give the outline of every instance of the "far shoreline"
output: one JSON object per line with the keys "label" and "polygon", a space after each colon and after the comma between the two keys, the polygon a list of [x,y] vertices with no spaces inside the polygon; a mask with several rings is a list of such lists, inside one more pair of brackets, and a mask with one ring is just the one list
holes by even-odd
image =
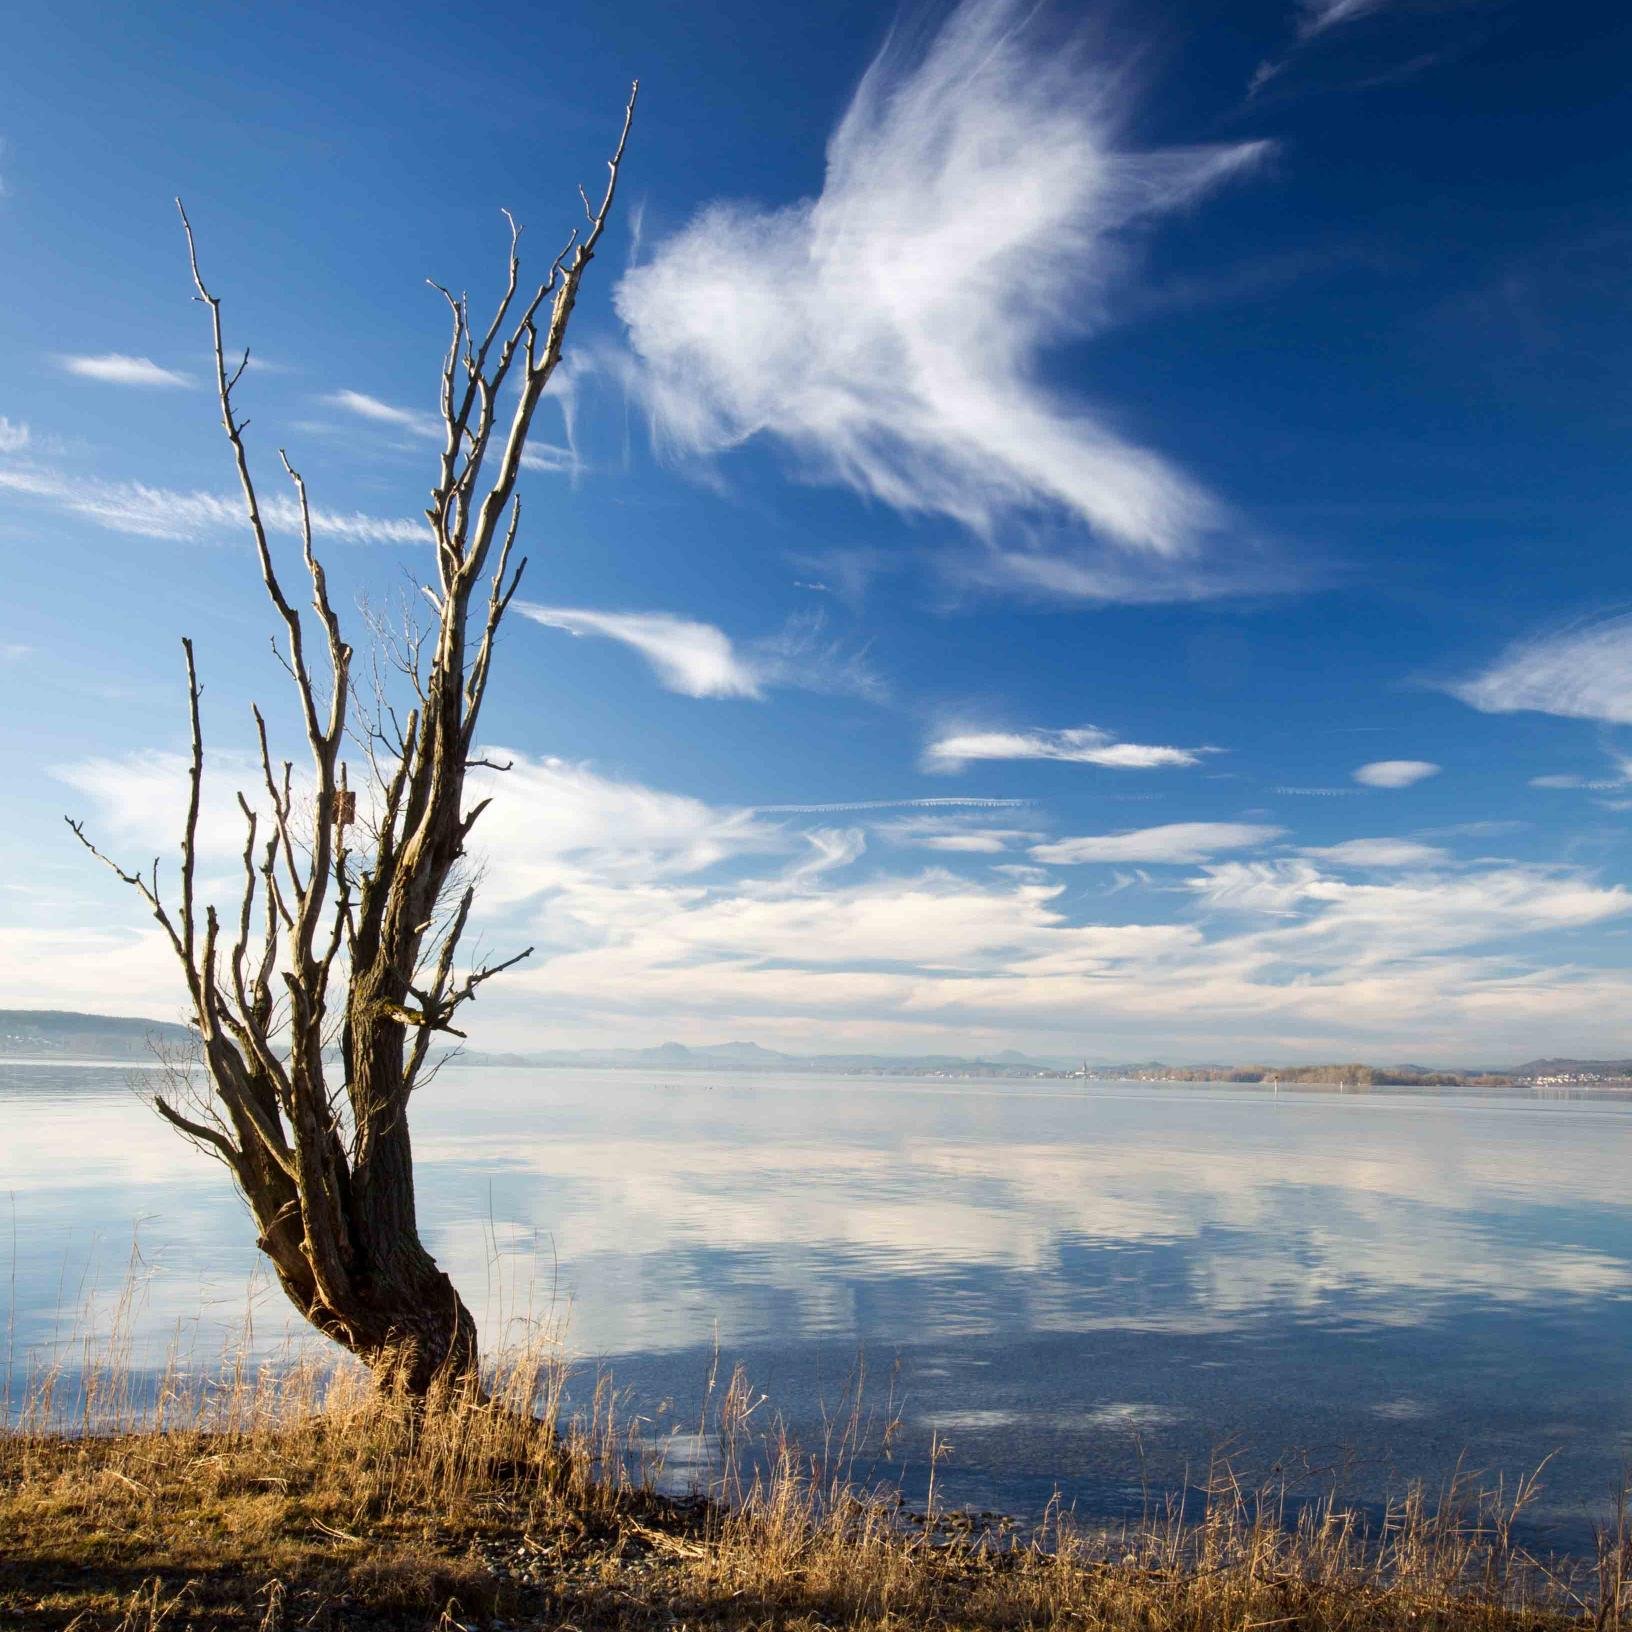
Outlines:
{"label": "far shoreline", "polygon": [[[1227,1077],[1044,1073],[1037,1074],[898,1070],[783,1069],[715,1064],[654,1066],[629,1064],[533,1061],[451,1055],[443,1068],[618,1077],[656,1088],[722,1088],[733,1092],[786,1084],[844,1082],[903,1091],[928,1092],[977,1088],[993,1094],[1067,1099],[1088,1097],[1107,1089],[1223,1091],[1272,1099],[1308,1095],[1320,1097],[1374,1097],[1526,1102],[1533,1103],[1632,1102],[1632,1079],[1560,1084],[1515,1079],[1507,1084],[1243,1080]],[[66,1057],[45,1053],[0,1055],[0,1068],[37,1067],[92,1071],[193,1072],[198,1063],[137,1056]]]}

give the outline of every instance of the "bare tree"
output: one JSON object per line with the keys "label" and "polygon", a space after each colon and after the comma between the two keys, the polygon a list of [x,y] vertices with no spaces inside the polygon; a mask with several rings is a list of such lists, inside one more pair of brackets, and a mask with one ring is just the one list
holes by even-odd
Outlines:
{"label": "bare tree", "polygon": [[427,514],[435,547],[434,624],[395,653],[412,689],[403,714],[371,709],[361,739],[371,777],[353,789],[343,752],[355,697],[353,661],[316,552],[305,482],[280,452],[293,494],[322,667],[308,653],[309,622],[284,591],[233,396],[250,357],[229,365],[219,300],[205,284],[185,209],[180,210],[197,296],[210,314],[221,419],[233,453],[261,577],[282,629],[272,643],[295,688],[310,760],[310,795],[298,792],[292,763],[274,761],[262,712],[254,708],[263,785],[255,800],[238,793],[246,829],[241,897],[235,919],[223,927],[214,906],[198,903],[196,847],[205,759],[193,643],[184,639],[191,733],[190,786],[181,846],[178,900],[162,898],[157,860],[145,875],[109,861],[71,818],[74,834],[146,901],[180,962],[199,1039],[205,1083],[190,1103],[157,1097],[162,1116],[228,1165],[252,1212],[263,1250],[288,1296],[309,1322],[362,1358],[382,1382],[422,1395],[439,1375],[473,1378],[479,1358],[475,1324],[457,1292],[422,1244],[418,1229],[408,1109],[434,1040],[485,982],[528,953],[458,972],[457,955],[475,895],[459,864],[486,800],[466,809],[463,793],[498,632],[526,562],[511,563],[522,511],[516,490],[533,416],[558,364],[576,298],[609,217],[636,104],[633,88],[598,208],[580,191],[586,218],[529,295],[520,286],[519,230],[512,221],[506,289],[485,329],[474,326],[467,299],[441,289],[451,313],[451,338],[440,374],[441,456]]}

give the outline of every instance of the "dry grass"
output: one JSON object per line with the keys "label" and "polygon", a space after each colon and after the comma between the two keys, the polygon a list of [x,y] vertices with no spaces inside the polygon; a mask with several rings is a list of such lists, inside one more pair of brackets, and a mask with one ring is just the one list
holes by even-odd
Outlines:
{"label": "dry grass", "polygon": [[189,1628],[494,1627],[1089,1628],[1112,1632],[1378,1631],[1382,1629],[1620,1627],[1632,1608],[1628,1537],[1618,1534],[1568,1574],[1529,1556],[1512,1536],[1530,1488],[1500,1500],[1460,1481],[1436,1501],[1411,1491],[1373,1528],[1334,1503],[1293,1513],[1239,1489],[1223,1466],[1214,1471],[1199,1520],[1167,1512],[1112,1534],[1090,1534],[1053,1512],[1027,1537],[945,1516],[914,1514],[851,1481],[862,1417],[852,1410],[814,1453],[750,1431],[753,1401],[740,1375],[719,1393],[705,1426],[718,1455],[697,1498],[667,1499],[652,1488],[661,1449],[643,1443],[608,1384],[559,1433],[564,1373],[548,1356],[517,1355],[498,1371],[488,1403],[443,1397],[419,1412],[378,1396],[345,1364],[228,1369],[202,1386],[172,1376],[141,1399],[115,1368],[91,1376],[83,1398],[44,1378],[0,1437],[0,1626],[138,1632]]}

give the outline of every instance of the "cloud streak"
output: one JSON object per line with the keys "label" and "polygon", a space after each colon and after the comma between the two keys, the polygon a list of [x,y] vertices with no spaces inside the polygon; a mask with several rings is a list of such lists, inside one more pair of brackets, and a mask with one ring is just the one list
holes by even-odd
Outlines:
{"label": "cloud streak", "polygon": [[1033,846],[1029,852],[1035,860],[1052,864],[1116,863],[1125,864],[1196,864],[1222,851],[1252,848],[1283,836],[1283,828],[1264,824],[1217,822],[1182,822],[1117,833],[1075,837]]}
{"label": "cloud streak", "polygon": [[1462,701],[1485,713],[1540,712],[1562,717],[1632,725],[1632,615],[1575,626],[1515,643],[1483,673],[1445,688]]}
{"label": "cloud streak", "polygon": [[[110,482],[37,466],[0,466],[0,491],[8,491],[83,517],[110,531],[185,542],[216,542],[247,530],[242,498],[196,491],[182,491],[133,482]],[[348,544],[404,544],[425,542],[429,536],[423,520],[384,518],[361,513],[314,508],[311,514],[314,535]],[[268,527],[280,533],[299,535],[300,509],[293,499],[279,494],[262,502],[261,513]]]}
{"label": "cloud streak", "polygon": [[1032,801],[1016,798],[961,797],[928,797],[893,800],[868,800],[810,803],[767,804],[754,807],[756,813],[773,814],[849,813],[890,810],[907,808],[936,810],[945,809],[990,810],[1025,808]]}
{"label": "cloud streak", "polygon": [[[1297,20],[1292,44],[1278,56],[1262,62],[1255,72],[1248,88],[1249,99],[1289,67],[1305,48],[1334,30],[1363,21],[1387,10],[1403,9],[1399,0],[1299,0]],[[1396,68],[1361,81],[1365,85],[1385,84],[1411,75],[1443,59],[1443,51],[1420,52]],[[1442,9],[1479,4],[1482,0],[1442,0]]]}
{"label": "cloud streak", "polygon": [[443,441],[443,428],[432,415],[397,406],[365,393],[349,389],[344,389],[329,394],[322,399],[325,404],[366,420],[404,430],[424,439]]}
{"label": "cloud streak", "polygon": [[1192,766],[1215,749],[1160,746],[1118,741],[1112,734],[1095,726],[1061,730],[979,731],[949,733],[932,741],[923,752],[923,767],[930,771],[957,772],[976,761],[1053,760],[1121,769],[1146,769]]}
{"label": "cloud streak", "polygon": [[518,603],[517,610],[537,623],[578,636],[600,636],[623,643],[643,655],[666,688],[691,697],[762,697],[762,684],[750,665],[740,658],[728,636],[715,626],[665,613],[610,613]]}
{"label": "cloud streak", "polygon": [[1420,867],[1440,864],[1448,859],[1446,851],[1439,847],[1412,840],[1380,838],[1358,838],[1328,846],[1304,847],[1300,853],[1304,856],[1340,867],[1359,869]]}
{"label": "cloud streak", "polygon": [[[329,393],[321,399],[325,405],[373,424],[394,429],[421,440],[442,444],[445,439],[445,428],[438,416],[390,403],[370,394],[347,388]],[[579,465],[575,449],[530,437],[521,459],[522,468],[535,471],[557,472],[577,472]],[[569,383],[563,378],[546,393],[557,401],[566,420],[570,444],[571,420],[571,396]]]}
{"label": "cloud streak", "polygon": [[161,366],[148,357],[114,353],[95,355],[63,355],[58,358],[59,366],[72,375],[108,384],[142,387],[187,388],[195,383],[190,375]]}
{"label": "cloud streak", "polygon": [[1395,0],[1301,0],[1297,37],[1301,40],[1312,39],[1336,27],[1352,22],[1386,9]]}
{"label": "cloud streak", "polygon": [[718,626],[664,612],[608,612],[517,603],[517,611],[539,624],[578,636],[604,637],[622,643],[643,656],[666,689],[694,698],[762,698],[768,688],[785,687],[878,698],[884,687],[867,665],[864,654],[848,652],[825,637],[820,616],[796,617],[777,635],[739,646]]}
{"label": "cloud streak", "polygon": [[[663,450],[703,458],[764,437],[791,451],[810,473],[907,512],[951,517],[994,544],[986,576],[1009,576],[996,536],[1041,518],[1068,529],[1060,547],[1077,565],[1048,586],[1056,593],[1118,598],[1140,592],[1139,562],[1183,595],[1181,563],[1199,566],[1205,540],[1226,522],[1220,505],[1173,464],[1041,383],[1039,362],[1051,345],[1109,322],[1109,292],[1125,262],[1129,232],[1186,206],[1260,158],[1264,143],[1138,153],[1121,147],[1122,79],[1041,37],[1018,0],[964,0],[917,59],[893,44],[871,65],[830,141],[821,195],[780,209],[715,203],[621,279],[614,296],[635,356],[633,377]],[[1086,534],[1118,562],[1090,582],[1080,555]]]}

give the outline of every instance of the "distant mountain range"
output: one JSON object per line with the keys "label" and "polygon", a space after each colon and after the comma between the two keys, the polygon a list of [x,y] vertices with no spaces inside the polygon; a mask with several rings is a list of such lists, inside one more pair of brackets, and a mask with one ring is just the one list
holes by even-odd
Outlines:
{"label": "distant mountain range", "polygon": [[[933,1055],[908,1057],[846,1053],[797,1056],[766,1048],[748,1041],[695,1047],[671,1041],[651,1048],[529,1051],[524,1053],[460,1052],[460,1063],[471,1066],[616,1067],[643,1069],[784,1072],[902,1072],[907,1074],[1020,1075],[1073,1068],[1079,1061],[1032,1058],[1010,1049],[985,1059]],[[190,1028],[169,1022],[66,1011],[0,1009],[0,1058],[150,1059],[156,1042],[161,1047],[189,1047],[195,1040]]]}
{"label": "distant mountain range", "polygon": [[669,1041],[649,1048],[535,1051],[522,1053],[464,1052],[460,1063],[475,1066],[525,1066],[545,1068],[617,1068],[685,1071],[698,1070],[825,1074],[858,1073],[1000,1077],[1026,1077],[1077,1070],[1081,1060],[1029,1056],[1009,1048],[987,1056],[928,1055],[908,1056],[856,1053],[790,1054],[747,1041],[694,1046]]}
{"label": "distant mountain range", "polygon": [[[928,1054],[909,1056],[836,1051],[793,1054],[738,1040],[705,1046],[670,1042],[650,1047],[506,1052],[462,1051],[460,1064],[477,1067],[589,1068],[805,1074],[867,1074],[934,1077],[1029,1078],[1075,1074],[1085,1067],[1081,1058],[1029,1055],[1011,1048],[983,1056]],[[34,1059],[147,1060],[155,1048],[191,1047],[195,1039],[190,1028],[169,1022],[66,1011],[0,1009],[0,1057]],[[1536,1059],[1521,1065],[1455,1073],[1520,1078],[1552,1077],[1588,1080],[1632,1077],[1632,1059],[1588,1060],[1561,1057]],[[1137,1062],[1093,1061],[1086,1067],[1093,1076],[1157,1076],[1169,1070],[1191,1076],[1228,1073],[1232,1066],[1174,1066],[1152,1060]],[[1395,1074],[1428,1075],[1434,1068],[1411,1065],[1386,1068]]]}

